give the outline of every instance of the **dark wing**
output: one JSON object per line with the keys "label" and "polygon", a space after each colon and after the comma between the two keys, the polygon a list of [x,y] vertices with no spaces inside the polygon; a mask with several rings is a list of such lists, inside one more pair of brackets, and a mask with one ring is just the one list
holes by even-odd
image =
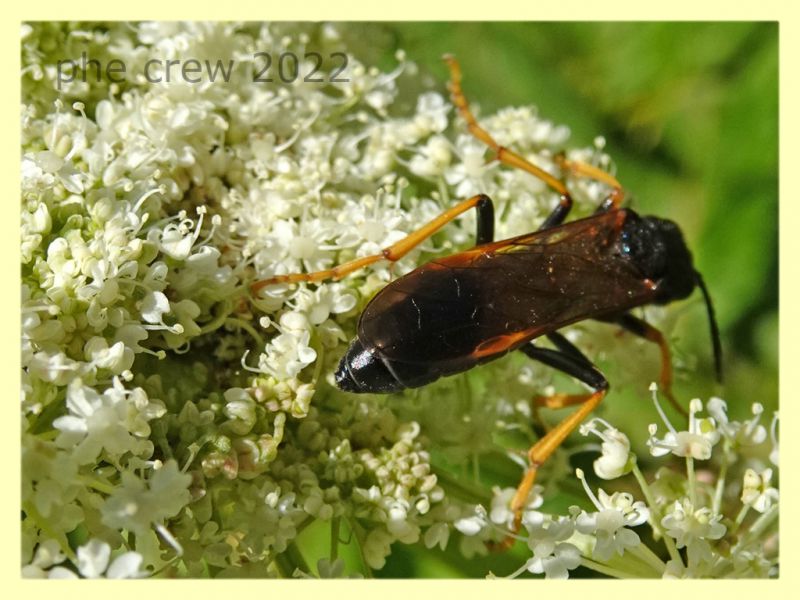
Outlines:
{"label": "dark wing", "polygon": [[621,210],[597,215],[548,230],[480,246],[465,252],[432,261],[388,285],[375,296],[363,313],[358,328],[359,340],[377,349],[385,360],[412,365],[425,363],[443,375],[460,371],[503,354],[538,336],[583,319],[617,313],[653,300],[653,285],[642,278],[619,246],[619,234],[627,213]]}

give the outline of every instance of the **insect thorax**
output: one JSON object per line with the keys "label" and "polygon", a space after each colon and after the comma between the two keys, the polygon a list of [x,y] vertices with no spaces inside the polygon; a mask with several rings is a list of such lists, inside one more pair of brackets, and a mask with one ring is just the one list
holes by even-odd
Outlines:
{"label": "insect thorax", "polygon": [[627,255],[641,272],[642,276],[653,281],[658,285],[655,303],[662,304],[687,297],[692,293],[696,283],[696,276],[691,254],[686,245],[681,231],[674,222],[660,218],[648,216],[642,217],[632,211],[628,211],[620,239],[621,252]]}

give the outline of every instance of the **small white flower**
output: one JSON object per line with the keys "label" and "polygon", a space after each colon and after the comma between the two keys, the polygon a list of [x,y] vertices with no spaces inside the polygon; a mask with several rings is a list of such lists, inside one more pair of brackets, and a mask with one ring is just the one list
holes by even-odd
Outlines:
{"label": "small white flower", "polygon": [[131,551],[120,554],[111,561],[111,549],[108,543],[93,538],[86,544],[77,548],[77,564],[78,574],[71,570],[61,566],[54,567],[48,571],[40,573],[39,576],[45,576],[51,579],[75,579],[80,577],[90,579],[104,578],[111,579],[129,579],[147,577],[149,572],[141,570],[143,558],[139,553]]}
{"label": "small white flower", "polygon": [[753,446],[763,443],[767,437],[767,430],[759,422],[764,407],[759,403],[753,403],[752,408],[753,417],[746,422],[730,421],[727,415],[727,404],[720,398],[712,397],[707,404],[707,411],[714,419],[721,434],[731,441],[734,445]]}
{"label": "small white flower", "polygon": [[138,454],[148,452],[151,447],[148,438],[150,431],[147,422],[164,414],[166,410],[162,404],[150,401],[140,387],[130,391],[126,390],[119,379],[115,377],[112,385],[101,394],[78,378],[71,382],[67,391],[67,408],[70,414],[54,419],[53,425],[60,433],[55,442],[59,447],[70,448],[79,464],[85,464],[96,459],[103,450],[112,457],[118,457],[127,452]]}
{"label": "small white flower", "polygon": [[141,313],[142,317],[147,323],[156,324],[163,324],[163,315],[170,312],[170,305],[166,295],[161,292],[154,291],[146,294],[141,303]]}
{"label": "small white flower", "polygon": [[765,557],[763,549],[752,550],[736,549],[732,554],[734,569],[734,576],[738,578],[760,578],[775,577],[778,573],[772,572],[774,568],[773,562]]}
{"label": "small white flower", "polygon": [[77,565],[80,572],[85,578],[99,578],[108,566],[111,552],[110,546],[105,542],[98,540],[91,540],[89,543],[78,548],[77,553],[78,564]]}
{"label": "small white flower", "polygon": [[320,579],[330,579],[341,578],[344,574],[346,564],[343,559],[339,558],[331,562],[329,558],[323,558],[318,560],[317,565],[317,570]]}
{"label": "small white flower", "polygon": [[689,427],[687,431],[676,431],[664,414],[657,399],[657,391],[654,383],[651,389],[656,406],[669,431],[660,439],[656,437],[657,425],[651,424],[649,428],[650,436],[647,443],[653,456],[662,456],[670,453],[682,457],[690,457],[700,460],[706,460],[710,458],[713,446],[719,439],[720,435],[717,430],[713,419],[709,418],[699,419],[695,415],[702,410],[702,402],[698,399],[692,400],[690,404]]}
{"label": "small white flower", "polygon": [[106,570],[106,578],[111,579],[128,579],[146,577],[149,573],[140,569],[143,559],[139,553],[131,551],[115,557]]}
{"label": "small white flower", "polygon": [[667,529],[667,533],[676,539],[679,547],[683,547],[698,538],[718,539],[724,535],[726,528],[721,522],[722,515],[712,515],[710,508],[704,507],[695,510],[687,498],[681,502],[677,501],[672,505],[670,513],[663,518],[662,525]]}
{"label": "small white flower", "polygon": [[125,347],[124,343],[120,341],[109,347],[107,340],[104,338],[96,336],[87,341],[84,347],[84,354],[87,362],[97,369],[106,369],[115,374],[119,374],[132,366],[134,358],[134,354],[132,350]]}
{"label": "small white flower", "polygon": [[356,296],[339,284],[334,284],[320,287],[311,294],[305,294],[306,301],[298,300],[297,307],[301,310],[307,311],[309,322],[313,325],[319,325],[326,321],[331,314],[339,314],[347,312],[354,308],[357,301]]}
{"label": "small white flower", "polygon": [[24,566],[22,570],[22,576],[25,578],[43,578],[47,577],[47,569],[61,563],[66,560],[66,556],[56,540],[48,539],[40,543],[30,564]]}
{"label": "small white flower", "polygon": [[178,348],[187,343],[187,341],[201,334],[201,329],[195,320],[201,315],[202,311],[199,305],[190,299],[187,298],[171,304],[173,316],[177,322],[171,326],[164,326],[162,334],[169,347],[173,349]]}
{"label": "small white flower", "polygon": [[196,224],[190,219],[184,218],[185,213],[180,214],[177,223],[169,223],[161,230],[155,228],[150,230],[149,237],[155,242],[159,244],[162,251],[169,256],[177,260],[186,260],[190,255],[193,247],[199,238],[206,210],[204,206],[198,209],[198,218]]}
{"label": "small white flower", "polygon": [[256,410],[256,404],[253,398],[246,390],[239,388],[230,388],[224,392],[225,406],[223,412],[229,420],[227,424],[236,434],[243,435],[249,433],[256,422],[257,417]]}
{"label": "small white flower", "polygon": [[[603,479],[610,480],[621,476],[627,473],[632,469],[634,458],[630,451],[630,443],[627,436],[600,418],[595,418],[580,426],[580,434],[585,435],[593,433],[602,439],[601,450],[602,455],[594,461],[593,465],[596,474]],[[603,430],[599,429],[597,424],[603,425]]]}
{"label": "small white flower", "polygon": [[385,565],[386,557],[391,553],[391,544],[395,538],[388,532],[382,529],[376,528],[370,531],[365,540],[363,547],[363,551],[364,557],[370,567],[374,569],[380,569]]}
{"label": "small white flower", "polygon": [[753,508],[760,513],[766,512],[773,504],[779,500],[779,491],[770,485],[773,471],[769,467],[759,474],[752,469],[747,469],[744,474],[743,487],[741,495],[741,499],[742,503]]}
{"label": "small white flower", "polygon": [[488,523],[484,516],[477,513],[468,517],[460,518],[454,522],[454,526],[458,531],[467,536],[473,536],[478,534]]}
{"label": "small white flower", "polygon": [[531,573],[538,574],[544,573],[547,579],[567,579],[569,571],[578,567],[581,561],[581,557],[579,549],[574,545],[567,543],[559,543],[554,545],[551,552],[546,555],[540,550],[541,556],[537,555],[537,549],[534,549],[534,557],[530,559],[527,564],[527,568]]}
{"label": "small white flower", "polygon": [[[507,488],[501,489],[496,486],[493,490],[493,494],[489,516],[490,520],[497,525],[501,525],[508,529],[512,529],[515,518],[515,514],[511,509],[511,502],[516,493],[516,488]],[[529,494],[522,511],[523,519],[525,514],[538,508],[543,504],[544,500],[542,493],[544,489],[541,485],[535,485]]]}
{"label": "small white flower", "polygon": [[154,525],[159,526],[165,519],[176,516],[190,500],[190,494],[188,488],[192,479],[191,475],[180,472],[174,460],[166,461],[159,469],[153,470],[149,479],[145,481],[130,471],[124,471],[121,476],[121,482],[113,491],[101,508],[103,522],[108,526],[131,530],[140,535],[147,533]]}
{"label": "small white flower", "polygon": [[573,535],[575,528],[573,521],[567,517],[552,517],[536,512],[530,512],[523,518],[523,523],[529,534],[528,545],[533,552],[533,556],[527,563],[527,570],[536,574],[544,573],[547,578],[558,579],[564,579],[568,577],[568,571],[579,566],[581,558],[579,548],[566,541]]}
{"label": "small white flower", "polygon": [[405,501],[394,501],[389,505],[386,523],[387,529],[395,538],[403,543],[410,544],[415,543],[419,540],[420,534],[420,527],[414,523],[413,519],[409,518],[408,509]]}
{"label": "small white flower", "polygon": [[711,509],[706,507],[695,509],[688,497],[681,500],[675,501],[669,508],[669,512],[662,518],[661,523],[667,534],[675,539],[678,548],[687,547],[690,567],[701,562],[709,562],[712,558],[712,552],[708,540],[720,539],[726,533],[726,527],[721,523],[722,515],[712,513]]}
{"label": "small white flower", "polygon": [[457,197],[468,197],[480,192],[483,180],[489,168],[486,163],[486,150],[484,145],[470,137],[460,135],[456,145],[461,161],[449,167],[445,172],[445,179],[448,185],[455,186],[455,193]]}
{"label": "small white flower", "polygon": [[262,355],[262,365],[265,370],[281,380],[295,377],[304,368],[315,360],[317,355],[315,350],[309,346],[311,333],[307,331],[298,334],[294,333],[281,333],[267,345],[265,354]]}
{"label": "small white flower", "polygon": [[438,545],[440,550],[444,550],[447,546],[450,533],[450,529],[447,523],[440,522],[434,524],[427,529],[423,537],[424,544],[428,548],[433,548]]}
{"label": "small white flower", "polygon": [[569,136],[569,128],[562,125],[556,126],[551,122],[537,116],[535,108],[529,107],[508,107],[491,116],[485,120],[485,126],[493,133],[500,144],[507,146],[520,147],[518,146],[529,147],[550,146],[557,147],[562,146]]}
{"label": "small white flower", "polygon": [[63,352],[42,350],[33,354],[28,365],[28,372],[31,377],[57,385],[62,386],[66,385],[76,377],[77,377],[83,368],[82,364],[66,356]]}
{"label": "small white flower", "polygon": [[596,541],[592,555],[600,561],[608,561],[616,554],[623,555],[626,549],[637,547],[641,543],[638,535],[627,527],[639,526],[647,521],[650,513],[644,502],[633,500],[632,494],[615,492],[610,496],[603,490],[599,488],[597,498],[588,486],[582,471],[578,469],[576,473],[582,483],[587,494],[599,511],[592,513],[581,511],[576,520],[576,528],[581,534],[594,534]]}
{"label": "small white flower", "polygon": [[414,117],[414,124],[418,129],[418,135],[421,137],[430,133],[441,133],[448,125],[447,114],[450,110],[451,106],[441,95],[435,92],[428,92],[420,95],[417,102],[416,111]]}
{"label": "small white flower", "polygon": [[779,464],[779,446],[777,436],[777,424],[780,416],[777,411],[773,414],[773,419],[770,428],[770,437],[772,444],[772,449],[769,456],[770,461],[777,467]]}
{"label": "small white flower", "polygon": [[418,176],[431,178],[441,176],[450,164],[452,156],[450,142],[442,136],[432,136],[427,142],[409,161],[409,168],[411,172]]}

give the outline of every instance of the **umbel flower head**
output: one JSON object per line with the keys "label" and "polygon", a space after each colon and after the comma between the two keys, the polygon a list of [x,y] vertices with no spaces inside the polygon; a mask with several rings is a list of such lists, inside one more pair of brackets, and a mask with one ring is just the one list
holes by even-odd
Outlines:
{"label": "umbel flower head", "polygon": [[[503,539],[513,518],[508,505],[514,488],[498,488],[494,496],[470,477],[497,448],[495,434],[530,430],[529,399],[549,383],[540,372],[505,360],[408,394],[402,400],[341,394],[331,377],[366,301],[388,281],[430,257],[473,243],[474,215],[465,215],[395,264],[378,263],[339,282],[272,287],[253,298],[247,287],[256,278],[320,269],[381,251],[467,195],[484,192],[496,201],[498,239],[534,230],[560,200],[534,177],[498,166],[458,120],[441,85],[425,88],[419,68],[400,51],[391,70],[381,71],[357,32],[346,25],[152,22],[90,25],[40,22],[22,26],[21,196],[22,522],[23,574],[27,577],[258,577],[315,575],[298,557],[305,556],[323,577],[382,569],[398,544],[455,549],[469,558],[487,553],[486,542]],[[685,497],[696,478],[669,487],[662,476],[643,489],[644,500],[619,491],[590,493],[586,505],[563,516],[544,510],[547,489],[536,487],[525,508],[524,528],[530,556],[519,571],[563,578],[580,565],[613,575],[629,575],[614,562],[634,556],[637,576],[773,575],[777,561],[765,544],[777,527],[777,437],[761,435],[760,425],[728,422],[722,400],[709,402],[710,417],[689,430],[713,456],[712,429],[725,441],[727,474],[712,492],[696,489],[690,505]],[[569,147],[569,129],[543,119],[529,106],[479,116],[484,127],[537,165],[558,175],[556,153],[612,170],[602,137],[590,148]],[[601,439],[602,453],[594,465],[598,476],[612,480],[639,474],[626,434],[598,419],[584,429]],[[145,78],[145,66],[192,56],[235,65],[226,76],[196,83]],[[105,65],[116,59],[127,66],[122,81],[90,82],[59,69],[59,62],[85,53]],[[259,54],[297,56],[298,77],[258,83]],[[607,193],[598,182],[568,177],[578,214],[589,214]],[[751,461],[743,489],[729,490],[736,469],[759,444],[770,444],[775,470]],[[731,554],[718,553],[720,513],[741,506],[725,536],[741,533]],[[643,519],[675,547],[645,550],[637,533]],[[656,438],[652,447],[674,453],[679,438]],[[338,556],[342,546],[357,548],[355,566]],[[713,527],[680,529],[699,514]],[[336,78],[337,56],[347,58],[347,70]],[[309,541],[326,528],[324,549]]]}
{"label": "umbel flower head", "polygon": [[[574,505],[567,516],[548,514],[535,509],[542,504],[536,501],[540,489],[533,494],[532,505],[524,512],[523,525],[532,557],[508,577],[515,577],[526,571],[545,574],[548,578],[563,578],[580,566],[611,576],[623,578],[638,577],[684,578],[695,577],[764,577],[777,575],[777,515],[778,490],[769,485],[773,471],[768,468],[761,475],[734,463],[754,460],[746,454],[722,454],[719,475],[715,481],[697,478],[693,466],[695,458],[678,451],[688,461],[685,475],[665,467],[657,473],[654,481],[648,482],[634,459],[630,461],[630,470],[645,500],[638,500],[629,492],[598,490],[597,496],[591,489],[581,468],[575,472],[593,506],[591,512]],[[463,518],[455,524],[463,534],[492,541],[509,532],[486,518],[485,509],[478,505],[472,516]],[[607,461],[600,460],[609,455],[609,445],[603,444],[601,457],[594,464],[597,476],[608,479]],[[739,499],[730,483],[731,472],[744,469],[744,485]],[[693,403],[688,432],[674,431],[676,439],[696,428],[696,414],[703,410],[699,400]],[[511,495],[496,489],[492,514],[499,514],[499,505],[508,505]],[[654,547],[646,546],[638,532],[645,524],[651,528]],[[607,423],[612,440],[619,441],[619,432]],[[714,409],[726,410],[725,402],[717,398]],[[754,508],[759,515],[748,520],[748,512]],[[764,448],[750,444],[749,449],[763,452]],[[584,430],[588,433],[596,427],[590,422]],[[655,454],[661,458],[667,455],[660,451]]]}

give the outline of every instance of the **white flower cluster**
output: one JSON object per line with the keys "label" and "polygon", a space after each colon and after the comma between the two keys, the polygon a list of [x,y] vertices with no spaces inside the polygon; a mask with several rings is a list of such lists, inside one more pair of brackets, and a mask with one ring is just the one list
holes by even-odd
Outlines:
{"label": "white flower cluster", "polygon": [[[452,498],[431,463],[430,448],[489,448],[495,421],[526,420],[518,406],[537,382],[502,375],[491,392],[496,404],[480,399],[480,417],[463,382],[443,382],[413,393],[414,400],[392,403],[342,394],[333,389],[331,375],[357,320],[358,310],[379,287],[426,256],[472,243],[475,217],[467,214],[394,266],[381,262],[339,283],[273,287],[253,299],[247,285],[257,278],[322,268],[376,252],[414,230],[460,198],[481,191],[496,201],[498,238],[534,230],[559,199],[534,177],[487,161],[487,149],[466,134],[442,91],[431,90],[409,97],[402,82],[418,76],[416,65],[398,52],[396,69],[384,73],[352,53],[346,25],[173,23],[97,24],[34,23],[22,27],[21,269],[22,273],[22,527],[25,576],[167,573],[173,576],[291,576],[298,535],[314,520],[347,530],[361,547],[365,568],[380,568],[396,542],[445,548],[454,528],[463,532],[470,505]],[[493,134],[541,167],[557,173],[554,158],[568,137],[567,129],[539,118],[531,108],[518,108],[480,119]],[[253,81],[256,53],[347,53],[346,78],[321,84],[304,79],[316,66],[311,58],[300,60],[300,76],[292,83]],[[192,56],[235,60],[238,67],[226,81],[149,83],[142,75],[146,61]],[[124,82],[59,81],[58,62],[84,53],[104,64],[117,59],[127,66]],[[558,542],[536,548],[534,572],[563,573],[551,559],[562,551],[568,525],[558,520],[535,525]],[[609,517],[586,516],[580,530],[607,531],[597,551],[603,556],[632,541]],[[570,179],[578,213],[586,214],[604,198],[602,184]],[[747,487],[748,503],[756,510],[774,501],[766,472],[756,470]],[[567,155],[610,169],[600,139],[593,148],[569,150]],[[475,536],[460,540],[464,554],[487,551]],[[331,555],[325,572],[341,573],[340,563]],[[136,560],[128,551],[134,533]],[[501,374],[507,363],[487,367]],[[76,549],[73,539],[91,540]],[[493,518],[507,520],[499,508]]]}
{"label": "white flower cluster", "polygon": [[[669,433],[662,441],[655,438],[656,425],[651,425],[650,453],[657,458],[672,455],[687,460],[686,476],[666,466],[657,471],[655,481],[648,483],[639,468],[627,437],[602,419],[594,418],[580,428],[583,435],[594,434],[602,440],[601,455],[594,463],[596,475],[608,481],[633,472],[646,501],[638,501],[627,491],[592,493],[580,468],[576,472],[596,511],[588,512],[573,505],[568,516],[556,516],[536,510],[541,504],[541,488],[533,490],[522,519],[532,557],[511,578],[527,571],[553,578],[567,578],[569,571],[582,566],[613,577],[715,578],[774,577],[778,575],[778,490],[771,485],[773,469],[765,466],[762,458],[769,449],[770,460],[777,457],[777,440],[758,422],[764,409],[757,403],[753,405],[753,419],[741,423],[728,420],[726,402],[714,397],[707,404],[708,418],[697,419],[704,406],[697,398],[691,402],[688,430],[679,431],[664,417]],[[455,525],[465,534],[486,541],[506,535],[513,516],[508,508],[514,489],[496,490],[489,519],[480,505],[473,515],[462,519]],[[648,523],[657,547],[649,548],[632,528]],[[695,470],[694,460],[713,461],[717,463],[701,474]],[[723,450],[713,457],[713,447],[722,440]],[[653,397],[663,417],[653,383]],[[748,520],[750,510],[759,514]]]}

